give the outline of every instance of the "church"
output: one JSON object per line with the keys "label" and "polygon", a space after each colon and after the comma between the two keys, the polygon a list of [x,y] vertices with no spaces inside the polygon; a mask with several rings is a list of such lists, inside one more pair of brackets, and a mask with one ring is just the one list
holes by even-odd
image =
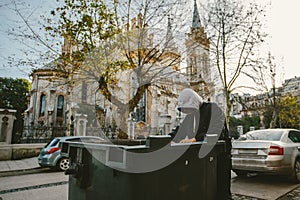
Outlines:
{"label": "church", "polygon": [[[207,101],[214,101],[215,97],[214,85],[211,77],[212,71],[209,59],[209,55],[210,43],[204,28],[201,23],[197,4],[195,0],[194,5],[190,29],[185,40],[186,55],[185,62],[186,66],[184,70],[181,68],[182,62],[182,56],[179,51],[174,37],[172,31],[172,24],[169,17],[166,28],[164,49],[161,54],[159,62],[153,65],[155,70],[167,63],[173,63],[160,72],[165,74],[159,77],[157,81],[149,86],[143,95],[138,104],[126,117],[125,121],[118,118],[118,109],[115,104],[104,97],[99,90],[99,86],[97,80],[85,79],[81,79],[70,85],[70,81],[67,75],[57,67],[59,61],[58,60],[32,72],[32,87],[28,99],[28,108],[24,114],[24,128],[23,139],[32,138],[36,139],[51,138],[58,136],[75,135],[90,135],[114,137],[118,137],[118,130],[122,124],[126,124],[127,137],[132,138],[145,138],[148,134],[160,135],[170,133],[172,129],[179,124],[182,117],[180,112],[177,109],[177,101],[178,95],[182,89],[189,87],[193,89]],[[127,102],[134,95],[138,86],[138,75],[132,70],[124,70],[116,75],[118,78],[118,87],[114,89],[114,94],[118,97],[120,101]],[[142,15],[139,13],[138,17],[131,20],[131,24],[126,25],[126,31],[133,33],[142,27],[139,26]],[[146,33],[145,40],[147,44],[147,49],[155,49],[153,42],[155,35]],[[62,52],[69,51],[71,47],[66,40],[62,48]],[[82,75],[75,73],[77,78]],[[134,60],[135,54],[131,53]]]}

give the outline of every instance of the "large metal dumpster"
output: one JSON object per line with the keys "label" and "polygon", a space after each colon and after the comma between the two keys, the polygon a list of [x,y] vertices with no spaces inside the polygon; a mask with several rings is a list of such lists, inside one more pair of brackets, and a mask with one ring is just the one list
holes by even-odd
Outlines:
{"label": "large metal dumpster", "polygon": [[171,144],[171,138],[167,136],[164,137],[150,137],[145,141],[136,141],[118,142],[117,144],[93,143],[84,143],[66,142],[61,144],[63,154],[67,153],[71,161],[71,168],[65,173],[69,175],[69,200],[94,200],[98,199],[109,200],[167,200],[171,199],[175,200],[218,199],[226,199],[227,195],[222,188],[231,182],[225,179],[230,172],[225,166],[223,162],[226,149],[224,141],[219,141],[211,146],[212,150],[203,158],[199,158],[199,150],[203,145],[210,146],[205,142],[199,142],[191,144]]}

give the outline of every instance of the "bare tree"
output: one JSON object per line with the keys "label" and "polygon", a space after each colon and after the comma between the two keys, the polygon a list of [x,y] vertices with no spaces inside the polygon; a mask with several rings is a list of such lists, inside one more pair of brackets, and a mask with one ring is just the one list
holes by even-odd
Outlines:
{"label": "bare tree", "polygon": [[275,124],[278,118],[277,112],[277,108],[276,101],[277,103],[276,94],[276,81],[275,83],[276,77],[276,66],[274,62],[273,63],[274,57],[271,56],[271,53],[269,53],[267,61],[268,61],[271,78],[272,89],[271,87],[272,92],[270,93],[272,93],[271,98],[272,96],[272,104],[273,110],[272,115],[272,119],[270,123],[270,128],[274,128],[275,126]]}
{"label": "bare tree", "polygon": [[[98,82],[101,94],[109,101],[118,108],[118,119],[121,133],[125,134],[124,132],[126,124],[125,122],[131,112],[136,108],[146,91],[151,92],[151,87],[172,84],[170,81],[176,75],[180,75],[180,65],[183,58],[180,54],[186,50],[181,48],[181,52],[176,44],[173,34],[178,32],[182,35],[178,36],[183,38],[184,34],[179,32],[181,24],[171,24],[171,16],[180,15],[179,5],[183,3],[177,0],[164,2],[153,0],[147,0],[140,2],[130,1],[114,2],[114,8],[115,14],[118,18],[119,27],[123,27],[121,33],[112,38],[104,41],[91,53],[81,69],[82,74],[87,78]],[[119,84],[123,71],[127,71],[134,80],[131,86],[134,91],[128,90],[128,85],[124,88]],[[127,98],[122,98],[127,95]],[[167,26],[167,28],[162,27]]]}
{"label": "bare tree", "polygon": [[207,30],[210,36],[211,46],[210,50],[212,58],[211,60],[212,64],[217,67],[218,72],[218,76],[222,84],[222,88],[226,101],[226,115],[228,120],[230,113],[230,109],[232,104],[231,99],[231,93],[240,86],[235,85],[236,80],[243,74],[247,72],[247,70],[259,67],[256,51],[264,41],[265,34],[262,31],[262,19],[264,16],[264,9],[253,3],[246,4],[242,1],[236,0],[214,0],[208,3],[207,10],[208,13],[206,18]]}
{"label": "bare tree", "polygon": [[[284,89],[288,83],[289,85],[289,81],[285,81],[283,84],[283,74],[280,74],[278,69],[280,65],[283,65],[277,60],[276,60],[274,56],[269,52],[267,57],[265,66],[264,69],[266,70],[261,71],[261,85],[264,86],[266,92],[269,100],[264,110],[264,116],[266,116],[270,113],[271,113],[269,123],[267,126],[271,128],[280,127],[281,127],[281,121],[280,114],[282,113],[281,111],[285,109],[283,104],[282,102],[285,98],[281,97]],[[266,122],[269,120],[265,120]]]}
{"label": "bare tree", "polygon": [[11,13],[8,18],[6,22],[6,26],[2,27],[8,28],[2,30],[6,33],[9,40],[13,41],[12,45],[16,47],[13,54],[5,58],[7,61],[7,66],[16,67],[16,66],[21,70],[30,68],[34,69],[55,59],[59,53],[58,45],[59,41],[49,41],[50,38],[47,38],[43,31],[41,31],[42,27],[40,20],[40,16],[36,13],[41,10],[41,7],[37,5],[30,5],[26,2],[21,1],[17,0],[12,0],[8,3],[2,6],[5,8],[7,13]]}
{"label": "bare tree", "polygon": [[[121,126],[126,126],[126,120],[129,115],[137,106],[147,90],[151,94],[151,87],[159,87],[162,85],[170,85],[175,84],[169,80],[173,80],[178,78],[174,76],[180,75],[182,70],[180,64],[192,51],[187,51],[184,46],[186,25],[183,21],[186,15],[182,7],[187,2],[175,0],[164,1],[150,0],[138,1],[115,1],[107,7],[114,8],[114,15],[117,19],[117,26],[121,30],[114,35],[104,39],[95,38],[95,48],[91,48],[84,55],[84,60],[79,63],[81,77],[94,81],[98,83],[100,93],[110,102],[118,108],[118,119],[121,133],[127,129]],[[123,71],[127,71],[134,80],[133,87],[133,91],[127,91],[119,85]],[[197,82],[207,87],[205,81],[201,80]],[[198,43],[192,47],[197,48]],[[190,83],[185,82],[185,87]],[[126,100],[121,98],[127,96]],[[179,40],[182,43],[175,43]]]}
{"label": "bare tree", "polygon": [[[49,35],[42,37],[32,28],[29,17],[25,17],[21,10],[15,5],[15,10],[24,22],[27,28],[26,37],[35,41],[49,50],[56,58],[53,62],[56,69],[60,70],[63,76],[67,77],[66,81],[70,94],[78,79],[98,82],[98,91],[109,101],[117,107],[120,114],[120,121],[124,123],[130,112],[136,107],[146,91],[150,91],[150,87],[160,87],[164,84],[172,85],[171,79],[175,80],[182,75],[181,63],[189,53],[184,47],[185,35],[188,26],[186,24],[187,12],[183,9],[187,2],[179,0],[170,0],[166,1],[152,0],[134,1],[128,0],[105,2],[101,0],[93,1],[79,0],[75,1],[67,0],[52,11],[53,18],[43,17],[48,22],[43,26]],[[119,93],[122,89],[119,84],[123,71],[130,72],[135,81],[132,92],[127,100],[121,99]],[[63,44],[64,48],[62,52],[56,47]],[[185,87],[190,83],[185,82]]]}

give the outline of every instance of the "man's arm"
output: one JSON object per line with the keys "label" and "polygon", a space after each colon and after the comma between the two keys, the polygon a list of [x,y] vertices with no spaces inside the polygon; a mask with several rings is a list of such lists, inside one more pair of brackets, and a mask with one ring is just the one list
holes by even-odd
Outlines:
{"label": "man's arm", "polygon": [[187,143],[196,142],[196,138],[192,138],[190,139],[184,139],[179,142],[180,143]]}

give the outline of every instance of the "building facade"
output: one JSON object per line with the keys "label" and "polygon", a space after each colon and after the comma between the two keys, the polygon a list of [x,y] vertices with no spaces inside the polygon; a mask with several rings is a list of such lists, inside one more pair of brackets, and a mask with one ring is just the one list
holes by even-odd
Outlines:
{"label": "building facade", "polygon": [[249,116],[249,117],[258,116],[260,117],[261,127],[267,127],[264,123],[263,113],[266,111],[266,107],[272,105],[277,102],[279,98],[286,96],[291,95],[298,98],[299,105],[300,103],[300,77],[296,77],[285,80],[281,87],[277,88],[271,89],[267,92],[255,95],[245,94],[242,95],[238,94],[232,94],[233,102],[231,112],[231,116],[238,118]]}
{"label": "building facade", "polygon": [[293,78],[291,78],[284,81],[283,85],[283,89],[282,93],[284,96],[290,94],[293,96],[297,97],[298,99],[299,104],[300,102],[300,77],[296,77],[296,76]]}
{"label": "building facade", "polygon": [[[187,87],[191,87],[207,100],[214,100],[214,89],[211,78],[211,71],[209,61],[209,41],[203,27],[201,26],[199,13],[195,0],[192,25],[186,41],[187,57],[187,69],[183,74],[180,68],[181,57],[172,32],[172,25],[169,19],[166,34],[166,39],[164,51],[158,64],[151,63],[152,69],[165,68],[161,71],[165,74],[153,83],[144,94],[139,103],[129,115],[127,121],[119,121],[118,113],[118,109],[112,101],[108,101],[99,91],[99,86],[97,81],[88,79],[80,78],[80,73],[73,75],[70,84],[70,78],[63,70],[59,70],[61,65],[59,60],[53,62],[46,66],[33,72],[32,77],[32,87],[29,97],[29,103],[28,108],[25,112],[25,126],[23,138],[46,138],[65,135],[95,135],[102,136],[106,135],[112,137],[117,132],[116,127],[125,122],[128,126],[128,135],[131,137],[145,137],[149,134],[166,134],[170,133],[171,129],[180,123],[181,116],[177,109],[177,98],[181,90]],[[121,101],[126,102],[134,95],[138,86],[138,74],[133,70],[126,70],[116,74],[118,85],[113,92]],[[139,26],[142,15],[138,14],[138,20],[134,19],[126,27],[133,37],[132,42],[132,47],[136,46],[134,37],[136,30],[142,27]],[[153,35],[146,33],[145,38],[147,42],[147,48],[153,48]],[[173,64],[168,67],[164,67],[163,64],[175,59],[180,61]],[[67,51],[71,49],[67,41],[63,47],[63,51]],[[134,50],[132,56],[133,60],[135,56]]]}
{"label": "building facade", "polygon": [[186,73],[188,74],[191,87],[197,92],[206,98],[210,100],[215,100],[211,98],[215,96],[214,88],[212,80],[212,75],[211,71],[209,55],[210,43],[204,28],[201,23],[200,16],[198,10],[196,1],[194,1],[194,5],[193,20],[191,28],[185,43],[187,50],[187,64]]}

